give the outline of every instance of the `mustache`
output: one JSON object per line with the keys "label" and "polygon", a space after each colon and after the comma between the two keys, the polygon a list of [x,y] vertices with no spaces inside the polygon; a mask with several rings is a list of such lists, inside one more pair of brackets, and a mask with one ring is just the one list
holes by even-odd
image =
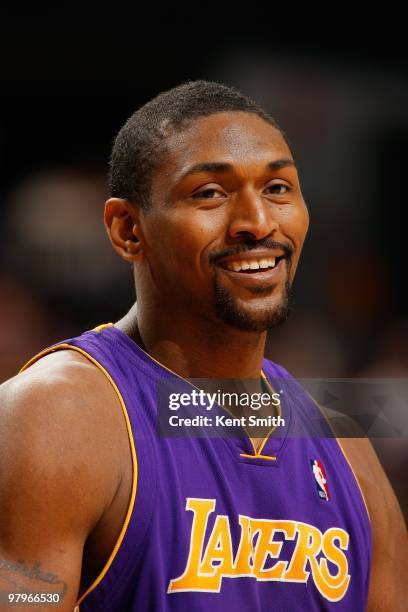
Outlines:
{"label": "mustache", "polygon": [[284,256],[290,261],[293,254],[293,247],[287,243],[279,242],[267,237],[260,240],[247,239],[241,243],[210,254],[208,259],[210,264],[213,265],[223,258],[226,257],[251,251],[257,249],[263,248],[281,250],[284,252]]}

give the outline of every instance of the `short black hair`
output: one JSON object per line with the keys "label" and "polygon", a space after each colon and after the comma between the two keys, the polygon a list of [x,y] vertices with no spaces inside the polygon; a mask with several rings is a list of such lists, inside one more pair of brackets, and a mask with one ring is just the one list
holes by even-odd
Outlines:
{"label": "short black hair", "polygon": [[111,196],[126,199],[146,210],[149,209],[152,174],[163,158],[166,151],[166,137],[173,131],[181,131],[187,127],[191,120],[221,112],[239,111],[255,114],[279,130],[289,147],[288,139],[274,119],[252,100],[233,87],[210,81],[199,80],[187,82],[169,90],[161,93],[141,107],[127,120],[115,138],[110,161],[109,183]]}

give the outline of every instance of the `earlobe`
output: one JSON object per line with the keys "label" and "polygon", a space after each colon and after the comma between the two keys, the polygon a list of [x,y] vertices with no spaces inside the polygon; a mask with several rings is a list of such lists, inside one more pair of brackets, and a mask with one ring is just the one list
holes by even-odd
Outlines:
{"label": "earlobe", "polygon": [[139,259],[142,253],[142,248],[140,240],[138,218],[139,211],[128,200],[119,198],[110,198],[105,204],[104,223],[110,240],[113,247],[123,259],[129,262],[133,262]]}
{"label": "earlobe", "polygon": [[125,241],[125,245],[126,251],[130,254],[136,254],[140,252],[141,248],[140,243],[137,237],[136,236],[133,240],[129,239]]}

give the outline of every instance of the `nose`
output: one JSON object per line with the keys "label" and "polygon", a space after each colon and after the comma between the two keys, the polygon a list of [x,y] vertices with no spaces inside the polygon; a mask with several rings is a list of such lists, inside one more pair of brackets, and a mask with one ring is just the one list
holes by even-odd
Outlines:
{"label": "nose", "polygon": [[260,240],[272,234],[275,230],[279,228],[279,224],[274,215],[274,204],[264,198],[253,190],[249,189],[244,192],[238,194],[231,204],[230,220],[229,222],[228,233],[231,238],[250,237],[256,240]]}

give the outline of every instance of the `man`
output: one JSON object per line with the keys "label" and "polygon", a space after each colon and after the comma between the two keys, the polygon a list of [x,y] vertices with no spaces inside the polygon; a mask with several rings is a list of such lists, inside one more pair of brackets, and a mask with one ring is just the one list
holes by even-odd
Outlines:
{"label": "man", "polygon": [[138,302],[123,319],[52,347],[34,358],[20,374],[3,385],[1,392],[0,532],[1,610],[7,610],[9,600],[19,609],[18,593],[30,594],[32,609],[44,609],[47,604],[40,596],[52,594],[56,609],[76,610],[353,610],[402,610],[406,600],[408,546],[404,523],[396,498],[367,439],[342,440],[344,452],[335,438],[291,437],[287,431],[262,437],[241,432],[241,436],[166,436],[157,434],[157,400],[162,382],[191,393],[194,388],[186,379],[250,379],[282,393],[281,413],[291,429],[314,418],[318,408],[283,368],[262,358],[267,330],[282,322],[287,315],[291,287],[308,226],[308,216],[291,150],[281,129],[259,106],[232,88],[198,80],[160,95],[136,112],[117,135],[111,159],[111,197],[105,204],[105,223],[111,243],[122,258],[133,265]]}

